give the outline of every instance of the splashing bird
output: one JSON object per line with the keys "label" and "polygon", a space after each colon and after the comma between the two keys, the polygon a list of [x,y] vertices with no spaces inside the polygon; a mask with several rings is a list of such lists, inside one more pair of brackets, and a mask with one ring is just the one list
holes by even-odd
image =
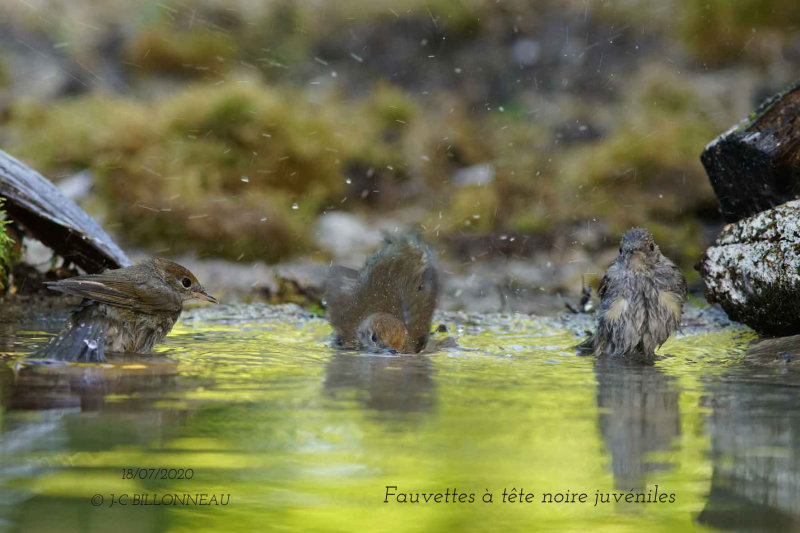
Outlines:
{"label": "splashing bird", "polygon": [[84,276],[79,276],[45,284],[49,289],[84,298],[81,306],[71,316],[58,336],[33,357],[75,362],[104,362],[106,352],[148,354],[171,330],[180,315],[185,300],[196,299],[217,303],[215,298],[209,295],[191,272],[179,264],[160,258],[154,258],[132,266]]}
{"label": "splashing bird", "polygon": [[331,266],[326,283],[325,292],[329,321],[334,329],[336,342],[343,347],[373,351],[392,350],[402,353],[416,353],[424,349],[428,341],[432,317],[438,298],[438,274],[434,264],[434,252],[417,236],[387,236],[382,248],[371,257],[359,271],[341,266]]}
{"label": "splashing bird", "polygon": [[679,329],[683,306],[687,292],[686,280],[678,267],[662,254],[651,233],[644,228],[631,228],[622,237],[618,257],[605,274],[598,292],[601,299],[596,332],[577,347],[581,355],[609,356],[618,357],[641,363],[652,363],[656,359],[655,350],[663,344],[673,332]]}

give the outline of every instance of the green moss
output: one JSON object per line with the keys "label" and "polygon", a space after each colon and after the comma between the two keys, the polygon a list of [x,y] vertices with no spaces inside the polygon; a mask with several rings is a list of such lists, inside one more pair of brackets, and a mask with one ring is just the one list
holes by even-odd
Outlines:
{"label": "green moss", "polygon": [[570,217],[575,220],[596,219],[605,221],[613,233],[617,234],[634,225],[643,225],[652,228],[663,248],[675,250],[674,257],[685,266],[690,266],[703,246],[703,236],[696,219],[697,212],[714,211],[716,200],[697,156],[717,131],[717,127],[690,92],[670,86],[661,76],[648,79],[632,98],[638,102],[624,115],[617,129],[599,142],[569,150],[560,160],[558,170],[561,180],[561,197],[572,199],[573,207]]}
{"label": "green moss", "polygon": [[102,96],[84,97],[47,108],[25,105],[13,118],[13,130],[17,135],[17,153],[47,174],[89,167],[95,172],[97,189],[107,207],[109,223],[117,225],[130,243],[175,251],[191,250],[234,258],[276,260],[301,249],[307,244],[307,229],[324,205],[338,201],[345,183],[341,171],[341,154],[355,149],[346,145],[352,140],[338,134],[338,127],[347,122],[337,111],[331,113],[324,103],[313,104],[299,93],[238,84],[197,86],[150,105]]}
{"label": "green moss", "polygon": [[775,44],[781,45],[791,41],[800,22],[800,3],[794,0],[680,0],[677,2],[678,22],[676,26],[678,34],[689,50],[698,60],[715,65],[728,63],[742,58],[769,59],[776,53]]}
{"label": "green moss", "polygon": [[190,75],[218,77],[226,73],[232,60],[236,56],[237,45],[229,35],[204,27],[198,27],[183,30],[170,27],[159,26],[139,32],[128,42],[124,54],[133,73],[177,73]]}
{"label": "green moss", "polygon": [[415,175],[419,176],[426,186],[441,193],[445,193],[450,190],[450,179],[454,172],[462,168],[493,161],[496,141],[493,137],[494,132],[484,129],[481,121],[470,115],[462,103],[448,93],[435,96],[424,111],[424,117],[414,122],[407,132],[403,142],[403,156]]}
{"label": "green moss", "polygon": [[[418,104],[407,94],[387,84],[378,85],[367,101],[350,102],[334,94],[323,100],[314,100],[300,91],[252,84],[227,83],[210,85],[198,84],[151,103],[99,94],[63,100],[47,106],[28,102],[15,107],[10,126],[14,152],[47,175],[67,174],[90,167],[106,220],[131,244],[176,252],[190,250],[237,259],[276,261],[310,248],[309,229],[320,212],[340,204],[347,194],[347,181],[360,171],[372,180],[384,179],[399,184],[417,175],[442,182],[457,167],[449,155],[458,152],[458,163],[481,159],[471,153],[478,144],[462,125],[469,124],[464,118],[443,117],[428,135],[417,135],[425,129]],[[400,198],[390,196],[381,182],[365,183],[366,190],[379,190],[394,207]],[[429,165],[435,164],[444,170],[429,172]],[[361,201],[357,194],[348,206]]]}
{"label": "green moss", "polygon": [[14,108],[9,126],[16,152],[35,168],[50,173],[72,172],[93,166],[98,157],[108,154],[126,155],[136,152],[143,146],[160,139],[156,137],[160,120],[154,118],[140,105],[128,99],[99,95],[98,96],[62,99],[44,106],[39,102],[19,102]]}
{"label": "green moss", "polygon": [[4,220],[5,212],[1,209],[4,199],[0,197],[0,294],[4,293],[8,288],[8,281],[10,272],[15,259],[14,244],[14,240],[7,235],[6,228],[8,222]]}
{"label": "green moss", "polygon": [[377,126],[389,131],[408,125],[416,118],[419,113],[418,105],[409,95],[399,88],[384,82],[377,85],[371,93],[368,103],[368,110],[377,120]]}
{"label": "green moss", "polygon": [[497,196],[499,229],[525,233],[539,233],[551,229],[554,221],[553,215],[560,210],[561,203],[556,186],[557,182],[553,178],[551,157],[547,157],[549,150],[546,129],[521,115],[513,120],[499,123],[491,123],[491,128],[495,154],[494,162],[495,176],[494,186]]}
{"label": "green moss", "polygon": [[[153,102],[101,95],[62,100],[46,105],[28,103],[14,106],[9,128],[12,151],[49,176],[91,168],[105,219],[128,243],[156,250],[189,251],[235,259],[277,261],[296,253],[314,252],[310,229],[321,212],[336,208],[383,211],[414,206],[410,220],[421,220],[432,234],[545,233],[592,220],[615,237],[633,224],[652,227],[662,247],[685,266],[691,266],[703,243],[697,216],[716,210],[716,201],[697,156],[703,148],[729,121],[716,103],[695,93],[679,74],[665,67],[649,67],[632,79],[619,103],[605,111],[614,127],[598,141],[563,145],[554,129],[587,116],[603,118],[589,104],[574,106],[554,124],[532,119],[521,102],[485,113],[467,109],[453,94],[437,93],[418,98],[384,81],[369,88],[369,98],[350,100],[334,91],[321,96],[318,90],[247,83],[195,84]],[[480,186],[451,183],[454,172],[476,165],[489,165],[493,179]]]}
{"label": "green moss", "polygon": [[440,226],[443,233],[450,234],[458,232],[480,234],[488,234],[496,228],[497,206],[497,199],[496,192],[493,187],[479,186],[468,186],[455,190],[450,197],[450,206],[444,213]]}

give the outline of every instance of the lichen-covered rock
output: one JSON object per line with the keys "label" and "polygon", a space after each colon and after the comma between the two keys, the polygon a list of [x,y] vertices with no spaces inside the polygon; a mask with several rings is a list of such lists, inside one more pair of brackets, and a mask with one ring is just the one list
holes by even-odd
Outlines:
{"label": "lichen-covered rock", "polygon": [[732,319],[746,324],[760,333],[772,335],[790,335],[800,333],[800,200],[795,200],[725,227],[715,242],[705,253],[698,268],[706,283],[706,296],[708,302],[718,302]]}
{"label": "lichen-covered rock", "polygon": [[726,222],[734,222],[762,211],[800,197],[800,81],[784,91],[765,101],[754,113],[714,140],[703,151],[701,159],[720,204],[720,210]]}

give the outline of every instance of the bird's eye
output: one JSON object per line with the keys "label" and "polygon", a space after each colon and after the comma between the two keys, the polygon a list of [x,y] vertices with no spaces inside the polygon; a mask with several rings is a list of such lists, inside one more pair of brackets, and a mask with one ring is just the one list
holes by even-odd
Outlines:
{"label": "bird's eye", "polygon": [[371,339],[373,343],[377,343],[378,339],[378,337],[377,333],[373,332],[371,336]]}
{"label": "bird's eye", "polygon": [[184,277],[181,282],[184,288],[190,288],[192,284],[192,282],[188,277]]}
{"label": "bird's eye", "polygon": [[620,254],[623,253],[623,249],[620,245],[619,252]]}
{"label": "bird's eye", "polygon": [[649,247],[650,251],[654,251],[655,247],[654,243],[650,243]]}

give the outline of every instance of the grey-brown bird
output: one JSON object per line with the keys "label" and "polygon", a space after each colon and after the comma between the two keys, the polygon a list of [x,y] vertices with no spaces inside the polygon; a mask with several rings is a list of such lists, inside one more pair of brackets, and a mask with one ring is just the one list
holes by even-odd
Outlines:
{"label": "grey-brown bird", "polygon": [[578,351],[583,355],[610,356],[619,357],[638,362],[651,363],[655,361],[655,350],[663,344],[673,332],[679,329],[683,306],[687,292],[686,280],[678,267],[661,253],[650,232],[642,228],[632,228],[622,236],[618,257],[605,273],[598,292],[601,300],[595,333],[578,346]]}
{"label": "grey-brown bird", "polygon": [[154,258],[129,267],[111,270],[98,274],[75,277],[45,284],[49,289],[84,298],[80,308],[74,312],[61,332],[54,340],[34,356],[74,362],[103,362],[106,352],[149,354],[156,343],[161,342],[170,331],[180,315],[185,300],[196,299],[217,303],[216,299],[209,295],[191,272],[179,264],[160,258]]}
{"label": "grey-brown bird", "polygon": [[331,266],[325,288],[325,298],[329,320],[334,330],[336,341],[340,346],[371,351],[393,350],[402,353],[417,353],[426,346],[430,331],[432,317],[438,298],[438,277],[432,249],[416,236],[387,236],[383,247],[368,260],[360,271],[340,266]]}

